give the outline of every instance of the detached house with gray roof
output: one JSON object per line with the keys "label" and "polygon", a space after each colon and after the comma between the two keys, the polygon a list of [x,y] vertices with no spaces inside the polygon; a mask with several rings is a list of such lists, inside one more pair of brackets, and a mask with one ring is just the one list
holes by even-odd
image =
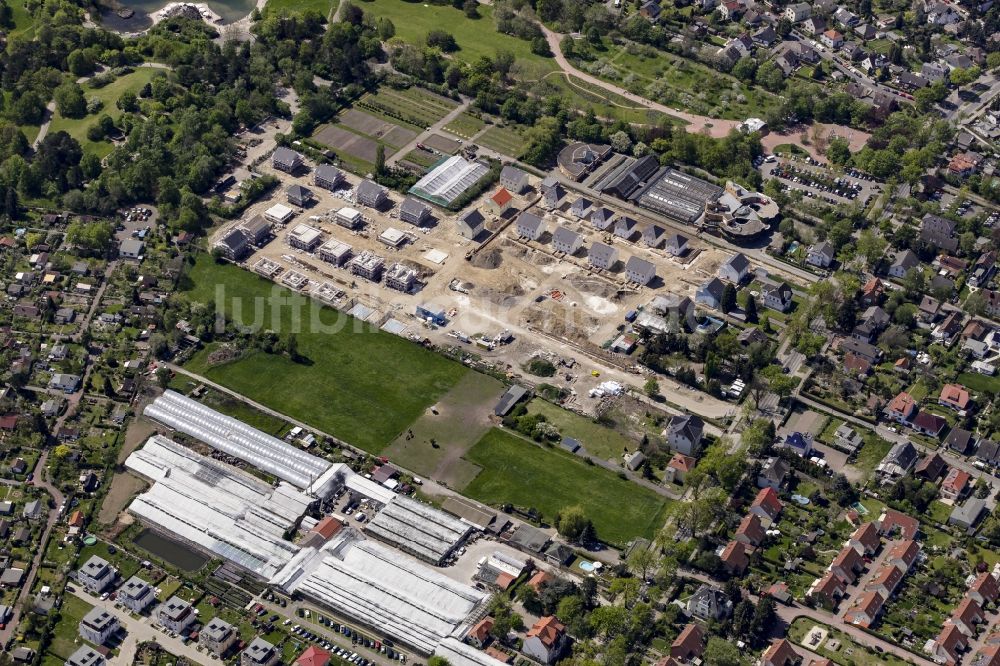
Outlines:
{"label": "detached house with gray roof", "polygon": [[591,266],[598,269],[605,270],[611,269],[617,261],[618,255],[617,249],[612,246],[599,242],[594,242],[588,252],[588,256]]}
{"label": "detached house with gray roof", "polygon": [[525,240],[536,241],[545,233],[546,227],[541,217],[529,212],[522,212],[516,220],[515,227],[519,237]]}
{"label": "detached house with gray roof", "polygon": [[700,453],[701,441],[704,429],[704,421],[699,417],[692,415],[680,415],[672,417],[663,435],[672,450],[694,457]]}

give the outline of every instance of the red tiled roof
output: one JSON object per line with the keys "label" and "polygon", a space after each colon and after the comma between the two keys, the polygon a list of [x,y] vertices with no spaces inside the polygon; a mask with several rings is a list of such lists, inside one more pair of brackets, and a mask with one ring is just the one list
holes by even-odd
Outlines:
{"label": "red tiled roof", "polygon": [[979,604],[973,599],[965,596],[953,611],[950,617],[956,621],[960,621],[967,626],[971,628],[976,621],[982,620],[983,616],[983,611]]}
{"label": "red tiled roof", "polygon": [[745,536],[753,545],[759,545],[763,540],[765,536],[765,531],[762,525],[759,517],[755,514],[747,514],[742,520],[736,532],[737,536]]}
{"label": "red tiled roof", "polygon": [[324,650],[316,646],[310,646],[297,658],[296,663],[300,666],[327,666],[330,660],[330,654]]}
{"label": "red tiled roof", "polygon": [[505,188],[501,187],[491,198],[493,202],[500,206],[503,206],[510,202],[513,198],[510,192]]}
{"label": "red tiled roof", "polygon": [[697,462],[696,458],[675,452],[667,466],[686,473],[694,469]]}
{"label": "red tiled roof", "polygon": [[343,523],[339,520],[332,516],[326,516],[315,525],[311,531],[320,534],[325,540],[329,540],[343,528]]}
{"label": "red tiled roof", "polygon": [[989,572],[984,572],[978,576],[969,589],[976,592],[980,595],[988,602],[995,601],[1000,595],[1000,584],[999,586],[995,577]]}
{"label": "red tiled roof", "polygon": [[725,565],[737,573],[742,573],[749,566],[749,561],[744,544],[735,540],[731,540],[727,545],[723,551],[720,558]]}
{"label": "red tiled roof", "polygon": [[565,627],[558,619],[553,616],[547,616],[538,620],[526,634],[527,638],[538,637],[545,646],[551,647],[557,643],[559,639],[565,631]]}
{"label": "red tiled roof", "polygon": [[894,509],[886,509],[883,515],[880,519],[880,524],[883,534],[891,533],[897,530],[902,537],[910,540],[914,539],[919,529],[919,521]]}
{"label": "red tiled roof", "polygon": [[492,617],[486,617],[480,621],[470,630],[468,635],[477,639],[481,643],[486,642],[494,625],[494,621]]}
{"label": "red tiled roof", "polygon": [[543,584],[553,579],[552,575],[543,570],[539,570],[529,579],[528,584],[530,586],[537,592],[539,592],[542,585]]}
{"label": "red tiled roof", "polygon": [[771,645],[764,653],[760,662],[765,666],[785,666],[798,662],[801,658],[799,654],[794,650],[790,642],[783,638],[774,640]]}
{"label": "red tiled roof", "polygon": [[873,551],[877,549],[881,541],[878,529],[873,522],[870,521],[863,524],[852,534],[851,539],[860,543],[868,551]]}
{"label": "red tiled roof", "polygon": [[670,651],[670,656],[683,661],[688,661],[694,658],[700,657],[704,649],[704,630],[698,625],[693,623],[689,623],[672,643]]}
{"label": "red tiled roof", "polygon": [[768,487],[759,491],[752,504],[751,507],[762,507],[769,516],[775,517],[781,512],[783,505],[780,500],[777,493],[772,488]]}
{"label": "red tiled roof", "polygon": [[516,580],[516,577],[507,572],[502,572],[498,574],[495,583],[500,589],[505,590],[509,588],[512,583]]}
{"label": "red tiled roof", "polygon": [[958,384],[946,384],[942,389],[939,398],[940,401],[948,405],[957,407],[959,409],[965,409],[968,405],[970,398],[968,391],[962,386]]}
{"label": "red tiled roof", "polygon": [[896,395],[890,402],[887,407],[887,410],[904,415],[913,410],[916,406],[916,402],[909,393],[903,391]]}
{"label": "red tiled roof", "polygon": [[951,469],[942,484],[942,489],[959,495],[965,488],[971,478],[969,473],[956,467]]}
{"label": "red tiled roof", "polygon": [[894,544],[890,550],[887,557],[887,561],[894,561],[898,560],[902,562],[908,570],[916,559],[921,547],[916,541],[909,539]]}

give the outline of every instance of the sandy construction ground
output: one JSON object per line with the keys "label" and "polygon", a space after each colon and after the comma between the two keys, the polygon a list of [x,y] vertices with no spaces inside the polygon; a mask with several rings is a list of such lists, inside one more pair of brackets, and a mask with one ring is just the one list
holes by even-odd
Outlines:
{"label": "sandy construction ground", "polygon": [[[400,195],[392,192],[393,207],[381,213],[353,202],[351,189],[333,193],[313,186],[311,176],[273,172],[283,183],[268,200],[258,202],[244,215],[247,219],[279,203],[287,204],[284,189],[295,182],[310,187],[319,200],[311,208],[301,210],[283,227],[275,226],[275,238],[242,262],[251,269],[265,258],[281,270],[272,278],[281,284],[292,271],[308,278],[298,291],[308,294],[324,283],[343,296],[335,305],[346,309],[358,302],[375,311],[366,319],[378,325],[387,320],[403,335],[457,345],[467,337],[494,336],[507,329],[515,342],[491,350],[476,348],[481,355],[505,366],[515,376],[532,355],[542,354],[562,364],[555,380],[575,391],[575,403],[587,411],[597,404],[586,393],[607,379],[639,387],[645,380],[632,359],[607,353],[600,348],[618,335],[627,312],[645,304],[660,293],[672,292],[693,297],[698,286],[712,276],[729,254],[697,239],[692,232],[690,251],[683,258],[602,232],[572,217],[566,208],[574,196],[570,194],[557,211],[539,208],[534,190],[514,199],[514,209],[498,217],[481,208],[492,236],[469,261],[466,257],[481,244],[458,235],[456,216],[435,208],[433,222],[419,229],[397,219]],[[419,277],[418,289],[406,294],[352,275],[347,268],[325,263],[317,254],[290,247],[287,232],[301,222],[321,230],[324,242],[332,237],[351,246],[354,255],[369,249],[384,258],[386,267],[398,262],[416,271]],[[664,379],[660,380],[668,400],[681,407],[711,418],[724,418],[735,410],[735,406]],[[657,265],[657,279],[647,288],[626,284],[623,263],[634,254]],[[529,209],[544,219],[548,231],[537,242],[518,239],[513,220],[518,209]],[[550,233],[560,226],[571,228],[584,236],[583,248],[573,258],[554,252]],[[618,252],[619,262],[609,271],[592,269],[585,251],[595,240],[614,246]],[[348,205],[364,213],[364,228],[353,231],[333,223],[332,213]],[[416,317],[415,308],[427,303],[447,312],[449,323],[445,328],[432,327]],[[399,247],[390,247],[378,238],[389,227],[404,232],[408,239]],[[349,188],[360,180],[349,174]]]}

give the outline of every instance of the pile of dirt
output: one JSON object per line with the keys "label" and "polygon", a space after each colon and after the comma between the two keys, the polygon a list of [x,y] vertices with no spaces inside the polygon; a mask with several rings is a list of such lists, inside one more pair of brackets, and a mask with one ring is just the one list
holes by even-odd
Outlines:
{"label": "pile of dirt", "polygon": [[533,264],[541,267],[550,265],[556,263],[556,259],[550,255],[544,253],[538,252],[533,255],[531,259]]}
{"label": "pile of dirt", "polygon": [[516,304],[519,298],[523,297],[526,293],[523,287],[518,282],[505,285],[498,285],[497,287],[481,289],[479,293],[492,302],[497,305],[505,307],[510,307]]}
{"label": "pile of dirt", "polygon": [[471,261],[472,265],[477,268],[486,269],[494,269],[499,268],[502,263],[502,253],[500,249],[496,248],[492,248],[476,254]]}
{"label": "pile of dirt", "polygon": [[207,366],[213,367],[238,360],[244,355],[245,351],[231,345],[226,344],[221,346],[210,352],[207,358]]}
{"label": "pile of dirt", "polygon": [[582,292],[605,298],[616,300],[621,296],[617,286],[605,280],[591,276],[582,273],[578,273],[569,277],[570,284]]}

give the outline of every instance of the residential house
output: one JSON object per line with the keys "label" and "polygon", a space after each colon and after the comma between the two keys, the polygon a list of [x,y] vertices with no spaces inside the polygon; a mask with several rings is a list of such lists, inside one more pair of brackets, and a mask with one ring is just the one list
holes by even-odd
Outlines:
{"label": "residential house", "polygon": [[259,637],[255,637],[247,647],[243,651],[240,656],[240,662],[241,666],[274,666],[280,662],[281,658],[281,652],[271,643]]}
{"label": "residential house", "polygon": [[814,581],[807,591],[806,596],[814,600],[827,609],[834,609],[845,595],[847,591],[845,583],[832,571],[827,571],[822,577]]}
{"label": "residential house", "polygon": [[614,235],[627,240],[632,240],[638,229],[638,224],[636,220],[627,216],[619,215],[616,219],[614,230]]}
{"label": "residential house", "polygon": [[529,212],[522,212],[518,217],[516,223],[516,230],[520,238],[531,241],[536,241],[546,232],[546,227],[541,217]]}
{"label": "residential house", "polygon": [[928,213],[922,219],[920,234],[922,240],[938,248],[952,253],[956,251],[958,246],[958,240],[955,234],[956,223],[945,218]]}
{"label": "residential house", "polygon": [[117,591],[117,600],[128,609],[136,613],[142,613],[156,600],[154,588],[147,582],[137,576],[131,576]]}
{"label": "residential house", "polygon": [[651,248],[658,248],[663,242],[666,231],[663,227],[657,224],[649,224],[644,227],[641,232],[641,239],[644,245]]}
{"label": "residential house", "polygon": [[853,624],[866,628],[870,627],[874,624],[882,610],[885,600],[880,593],[872,591],[866,591],[856,598],[854,603],[844,615],[844,621]]}
{"label": "residential house", "polygon": [[561,252],[567,255],[572,256],[581,248],[583,240],[581,235],[566,227],[559,226],[552,235],[552,241],[553,249],[557,252]]}
{"label": "residential house", "polygon": [[912,420],[909,425],[916,431],[932,437],[939,437],[948,424],[944,418],[921,410]]}
{"label": "residential house", "polygon": [[791,308],[793,301],[793,293],[791,287],[785,282],[780,282],[782,283],[765,285],[763,289],[763,302],[766,307],[782,312],[786,312]]}
{"label": "residential house", "polygon": [[272,166],[276,169],[289,173],[293,173],[304,165],[304,157],[295,151],[285,147],[281,146],[276,148],[272,156]]}
{"label": "residential house", "polygon": [[664,246],[667,251],[674,256],[681,256],[687,252],[688,248],[688,238],[679,234],[672,234],[666,238]]}
{"label": "residential house", "polygon": [[570,206],[569,213],[578,219],[582,220],[588,217],[593,204],[591,200],[585,197],[580,197]]}
{"label": "residential house", "polygon": [[808,3],[800,2],[786,5],[783,12],[783,16],[788,19],[791,23],[796,24],[809,19],[811,15],[811,7]]}
{"label": "residential house", "polygon": [[366,206],[377,209],[381,208],[388,199],[387,190],[373,181],[365,179],[357,186],[355,194],[357,202]]}
{"label": "residential house", "polygon": [[852,546],[844,546],[833,560],[829,568],[845,585],[850,585],[854,583],[858,575],[864,568],[865,562],[861,555]]}
{"label": "residential house", "polygon": [[926,455],[918,462],[913,471],[915,476],[924,480],[932,482],[936,482],[946,467],[945,460],[936,452]]}
{"label": "residential house", "polygon": [[107,662],[103,656],[99,652],[87,645],[83,645],[74,651],[65,662],[65,666],[104,666]]}
{"label": "residential house", "polygon": [[399,219],[415,226],[420,226],[431,217],[431,210],[429,206],[413,197],[407,196],[399,207]]}
{"label": "residential house", "polygon": [[862,556],[870,556],[875,554],[881,545],[881,539],[878,527],[874,522],[869,521],[858,527],[848,540],[848,545],[853,546]]}
{"label": "residential house", "polygon": [[625,264],[625,269],[627,280],[642,285],[648,285],[656,276],[655,265],[650,262],[635,256],[631,256]]}
{"label": "residential house", "polygon": [[948,524],[956,526],[963,529],[969,530],[975,526],[979,521],[986,509],[985,500],[975,497],[971,497],[965,501],[962,505],[954,508],[948,519]]}
{"label": "residential house", "polygon": [[599,242],[594,242],[588,251],[588,256],[591,266],[597,269],[604,270],[609,270],[617,263],[618,257],[618,253],[615,247]]}
{"label": "residential house", "polygon": [[780,639],[774,639],[771,644],[764,652],[758,662],[759,666],[795,666],[802,661],[802,657],[794,649],[788,640],[782,638]]}
{"label": "residential house", "polygon": [[720,309],[722,297],[725,287],[724,283],[716,277],[712,277],[698,288],[695,298],[696,303],[705,305],[714,309]]}
{"label": "residential house", "polygon": [[601,231],[605,231],[615,223],[616,215],[611,209],[601,206],[592,211],[589,217],[589,221],[594,228]]}
{"label": "residential house", "polygon": [[980,607],[986,607],[996,602],[1000,596],[1000,584],[998,584],[997,578],[990,572],[982,572],[977,576],[975,580],[969,588],[967,592],[968,597],[976,601]]}
{"label": "residential house", "polygon": [[882,565],[871,577],[865,586],[865,591],[873,591],[878,593],[883,599],[887,599],[891,598],[899,584],[902,580],[905,574],[899,568],[889,565]]}
{"label": "residential house", "polygon": [[834,29],[828,29],[820,35],[820,42],[827,47],[835,50],[844,44],[844,40],[842,33]]}
{"label": "residential house", "polygon": [[480,236],[485,230],[485,219],[478,209],[472,208],[467,211],[457,219],[458,233],[465,238],[473,240]]}
{"label": "residential house", "polygon": [[178,633],[182,633],[195,622],[197,616],[194,612],[193,606],[187,601],[176,596],[173,596],[158,607],[156,613],[156,619],[161,625],[171,631]]}
{"label": "residential house", "polygon": [[234,626],[218,617],[211,619],[200,631],[198,638],[199,644],[203,646],[210,652],[216,656],[224,656],[240,639],[239,633]]}
{"label": "residential house", "polygon": [[907,538],[892,544],[888,551],[884,560],[884,564],[890,564],[896,567],[904,574],[908,572],[916,561],[920,553],[920,546],[918,542],[911,538]]}
{"label": "residential house", "polygon": [[118,575],[117,570],[106,560],[96,555],[92,555],[76,573],[77,579],[83,587],[93,594],[99,595],[112,586]]}
{"label": "residential house", "polygon": [[776,520],[782,509],[783,505],[778,497],[777,492],[769,486],[760,490],[756,496],[750,507],[749,512],[759,516],[764,524],[769,526]]}
{"label": "residential house", "polygon": [[313,181],[316,186],[332,191],[337,190],[345,181],[344,175],[338,168],[325,164],[320,164],[315,169],[313,175]]}
{"label": "residential house", "polygon": [[971,431],[956,427],[951,429],[948,436],[945,441],[945,445],[951,449],[963,455],[967,455],[975,445],[975,440]]}
{"label": "residential house", "polygon": [[970,404],[970,396],[968,390],[963,386],[959,384],[946,384],[942,389],[938,401],[939,404],[950,408],[960,412],[966,410]]}
{"label": "residential house", "polygon": [[689,615],[705,620],[719,621],[729,616],[732,611],[732,602],[722,589],[706,584],[701,584],[686,602],[685,609]]}
{"label": "residential house", "polygon": [[699,416],[690,415],[673,415],[664,431],[663,435],[672,450],[691,456],[697,457],[700,452],[700,446],[704,428],[704,422]]}
{"label": "residential house", "polygon": [[885,410],[885,416],[889,419],[902,423],[906,423],[910,421],[917,412],[917,404],[910,394],[904,391],[899,393],[890,401]]}
{"label": "residential house", "polygon": [[749,513],[743,517],[734,535],[734,539],[748,546],[755,547],[759,546],[764,540],[766,536],[764,527],[759,516],[755,514]]}
{"label": "residential house", "polygon": [[937,663],[951,665],[958,664],[964,651],[968,649],[968,637],[954,624],[946,621],[941,631],[931,644],[932,648],[930,651],[931,655]]}
{"label": "residential house", "polygon": [[101,607],[94,607],[83,616],[78,625],[79,634],[85,640],[98,646],[102,645],[107,642],[109,638],[117,632],[120,627],[119,618]]}
{"label": "residential house", "polygon": [[910,250],[906,250],[897,253],[888,271],[888,275],[894,278],[900,279],[904,277],[908,271],[919,266],[920,262],[916,254]]}
{"label": "residential house", "polygon": [[775,492],[779,491],[784,484],[789,471],[789,464],[781,458],[774,456],[768,458],[762,466],[757,478],[757,482],[758,488],[769,488]]}
{"label": "residential house", "polygon": [[329,666],[331,654],[315,645],[311,645],[295,661],[295,666]]}
{"label": "residential house", "polygon": [[668,463],[665,472],[665,482],[671,483],[675,482],[679,483],[683,483],[688,474],[695,468],[697,462],[696,458],[675,452]]}
{"label": "residential house", "polygon": [[788,434],[783,443],[783,447],[789,450],[802,458],[808,458],[812,451],[812,437],[809,433],[805,434],[796,431]]}
{"label": "residential house", "polygon": [[876,468],[876,472],[885,482],[893,481],[908,474],[915,464],[919,454],[916,449],[907,439],[893,445],[889,451]]}
{"label": "residential house", "polygon": [[568,639],[565,626],[553,616],[547,616],[541,618],[529,629],[523,642],[521,651],[526,655],[545,664],[550,664],[560,657],[567,645]]}
{"label": "residential house", "polygon": [[975,636],[977,625],[982,624],[986,619],[982,609],[976,601],[969,597],[965,597],[956,607],[947,621],[955,625],[962,633],[971,638]]}
{"label": "residential house", "polygon": [[746,256],[741,253],[738,253],[733,255],[718,268],[718,277],[723,280],[736,284],[740,284],[749,274],[750,270],[750,263]]}
{"label": "residential house", "polygon": [[743,575],[749,566],[749,558],[746,552],[746,547],[744,543],[734,539],[727,544],[720,554],[720,559],[724,568],[730,575],[739,576]]}
{"label": "residential house", "polygon": [[315,196],[311,190],[299,184],[293,184],[287,188],[286,193],[288,202],[296,206],[304,208],[310,206],[315,200]]}
{"label": "residential house", "polygon": [[961,499],[969,489],[969,483],[971,476],[969,473],[954,466],[946,476],[940,488],[940,493],[943,498],[953,501],[957,501]]}
{"label": "residential house", "polygon": [[498,190],[486,200],[486,207],[489,212],[496,216],[500,216],[510,209],[513,204],[513,195],[506,189],[502,187]]}
{"label": "residential house", "polygon": [[528,186],[528,174],[525,172],[511,165],[506,165],[501,169],[500,176],[500,183],[501,187],[514,194],[521,194]]}
{"label": "residential house", "polygon": [[824,241],[813,245],[808,248],[806,262],[811,265],[823,268],[829,267],[833,261],[835,254],[833,246],[828,242]]}
{"label": "residential house", "polygon": [[688,623],[671,645],[670,652],[670,657],[681,663],[688,663],[700,658],[704,651],[706,643],[706,632],[700,625],[693,623]]}

